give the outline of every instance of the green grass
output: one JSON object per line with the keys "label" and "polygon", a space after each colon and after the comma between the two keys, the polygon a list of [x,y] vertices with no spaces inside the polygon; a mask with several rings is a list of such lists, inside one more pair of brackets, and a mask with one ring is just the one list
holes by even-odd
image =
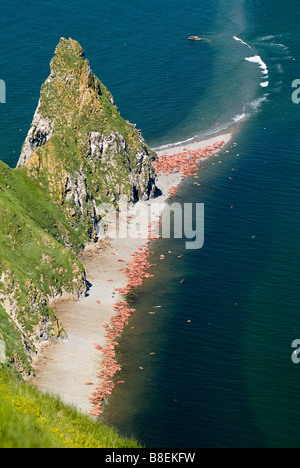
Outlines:
{"label": "green grass", "polygon": [[[37,181],[28,177],[24,169],[18,169],[12,170],[0,160],[0,199],[6,207],[5,212],[10,208],[15,210],[15,216],[19,218],[26,217],[35,223],[42,229],[63,245],[67,245],[76,252],[79,252],[81,246],[86,242],[88,238],[87,234],[83,235],[69,225],[62,210],[50,200],[46,192],[42,189]],[[10,226],[0,225],[1,232],[9,230]]]}
{"label": "green grass", "polygon": [[0,448],[141,448],[136,440],[124,438],[113,428],[100,424],[89,417],[77,412],[73,408],[65,406],[56,398],[42,394],[34,387],[19,380],[4,369],[0,370]]}
{"label": "green grass", "polygon": [[[86,290],[84,267],[76,256],[86,239],[70,226],[60,208],[54,204],[36,180],[30,180],[23,169],[13,170],[0,161],[0,293],[5,300],[0,307],[0,339],[6,338],[10,343],[8,357],[10,362],[14,362],[20,371],[26,373],[30,372],[30,362],[25,352],[19,345],[22,339],[26,346],[28,351],[34,352],[34,343],[39,340],[39,325],[47,323],[49,340],[54,339],[62,332],[59,325],[49,304],[49,298],[64,292],[72,294],[78,294]],[[10,313],[15,323],[11,323]]]}

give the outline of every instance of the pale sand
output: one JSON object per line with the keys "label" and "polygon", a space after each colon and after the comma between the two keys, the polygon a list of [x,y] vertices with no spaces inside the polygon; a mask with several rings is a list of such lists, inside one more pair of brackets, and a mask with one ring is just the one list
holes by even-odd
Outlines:
{"label": "pale sand", "polygon": [[157,150],[156,149],[156,153],[159,157],[165,154],[170,156],[174,154],[182,153],[184,149],[193,150],[201,149],[207,146],[213,146],[216,142],[224,141],[227,145],[233,137],[232,133],[225,133],[214,136],[208,139],[197,141],[195,140],[189,143],[175,144],[172,146]]}
{"label": "pale sand", "polygon": [[[96,376],[100,373],[102,359],[102,353],[96,350],[93,343],[105,346],[105,330],[102,325],[110,322],[111,317],[115,314],[113,310],[113,304],[123,299],[113,289],[118,288],[124,288],[126,284],[126,278],[121,270],[127,265],[117,261],[121,259],[127,262],[132,259],[131,255],[144,243],[148,236],[148,230],[140,238],[132,239],[112,239],[110,247],[106,247],[101,243],[87,247],[81,259],[86,269],[88,281],[92,284],[88,296],[79,300],[67,299],[57,300],[54,304],[55,313],[62,323],[68,338],[46,347],[42,348],[34,365],[36,373],[33,383],[43,391],[60,397],[64,403],[72,405],[84,413],[89,413],[92,409],[89,399],[95,387],[99,385],[99,380]],[[194,150],[210,146],[217,142],[222,141],[228,144],[233,134],[228,133],[216,136],[208,140],[177,146],[156,152],[159,156],[166,154],[171,155],[179,153],[185,149]],[[155,205],[159,204],[161,210],[170,196],[168,192],[170,187],[178,186],[183,178],[178,174],[173,174],[169,176],[160,176],[157,184],[162,192],[162,196],[148,202],[156,213]],[[100,300],[100,304],[96,304],[96,300]],[[107,279],[114,279],[108,283]]]}

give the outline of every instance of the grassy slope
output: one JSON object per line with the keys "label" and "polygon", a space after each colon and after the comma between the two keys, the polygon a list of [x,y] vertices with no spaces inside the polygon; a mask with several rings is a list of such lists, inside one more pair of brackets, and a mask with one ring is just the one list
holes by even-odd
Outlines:
{"label": "grassy slope", "polygon": [[[0,365],[0,448],[64,448],[139,447],[135,440],[122,438],[115,429],[100,425],[87,416],[82,415],[53,397],[41,394],[37,389],[16,377],[13,364],[25,374],[31,371],[30,361],[24,349],[24,341],[34,351],[34,346],[30,343],[33,327],[45,318],[55,321],[55,317],[47,301],[47,295],[56,290],[66,289],[71,292],[74,288],[79,290],[85,284],[80,282],[84,270],[76,256],[63,245],[72,245],[77,251],[84,241],[75,230],[70,227],[60,209],[47,197],[36,181],[29,179],[23,170],[12,170],[0,161],[0,276],[6,272],[10,278],[4,283],[0,283],[0,291],[5,294],[14,293],[13,299],[17,305],[17,322],[13,320],[0,304],[0,339],[4,340],[6,347],[7,365]],[[78,283],[74,283],[74,276],[78,278]]]}
{"label": "grassy slope", "polygon": [[77,293],[85,290],[84,269],[74,253],[67,249],[71,246],[77,252],[85,240],[78,235],[76,231],[69,226],[62,212],[45,194],[36,181],[29,179],[23,170],[13,170],[0,161],[0,293],[7,299],[9,297],[10,307],[14,315],[15,325],[4,311],[4,303],[0,310],[0,340],[5,338],[8,342],[8,359],[16,365],[22,371],[26,373],[30,372],[30,365],[22,345],[22,341],[26,340],[27,346],[34,352],[33,342],[36,338],[36,327],[46,321],[52,322],[56,331],[51,332],[57,336],[60,332],[59,326],[49,305],[48,297],[64,291],[72,293]]}
{"label": "grassy slope", "polygon": [[20,169],[12,170],[0,160],[0,196],[2,201],[19,207],[21,215],[29,218],[55,239],[62,243],[70,244],[75,252],[79,252],[80,248],[87,240],[88,236],[79,235],[74,229],[72,230],[67,222],[63,213],[46,195],[44,191],[36,181],[28,178],[24,170]]}
{"label": "grassy slope", "polygon": [[0,369],[0,448],[139,448],[138,443],[133,439],[122,438],[115,429],[97,423],[90,418],[77,412],[70,407],[66,407],[56,398],[41,394],[33,387],[18,380]]}

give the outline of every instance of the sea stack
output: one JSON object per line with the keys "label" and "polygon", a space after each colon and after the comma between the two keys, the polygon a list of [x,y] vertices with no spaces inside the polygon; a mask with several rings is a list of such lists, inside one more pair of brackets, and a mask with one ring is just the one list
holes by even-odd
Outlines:
{"label": "sea stack", "polygon": [[147,200],[156,194],[154,161],[156,156],[150,149],[135,126],[124,120],[120,115],[112,96],[106,88],[92,72],[83,50],[78,42],[62,38],[56,49],[54,57],[50,64],[51,74],[42,86],[40,99],[18,163],[18,167],[25,167],[29,176],[38,179],[40,185],[46,189],[50,197],[56,204],[61,206],[71,224],[88,232],[91,238],[96,237],[96,226],[101,217],[97,207],[104,202],[116,203],[121,196],[127,196],[129,201]]}

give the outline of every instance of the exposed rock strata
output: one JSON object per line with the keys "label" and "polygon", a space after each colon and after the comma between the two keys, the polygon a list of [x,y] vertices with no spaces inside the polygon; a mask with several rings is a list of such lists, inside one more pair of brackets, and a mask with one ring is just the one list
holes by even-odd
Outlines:
{"label": "exposed rock strata", "polygon": [[18,165],[27,169],[29,175],[38,179],[41,185],[46,188],[54,202],[62,206],[71,224],[88,231],[91,238],[96,237],[96,229],[100,216],[96,206],[103,202],[116,202],[122,196],[126,195],[131,202],[150,199],[156,194],[154,162],[155,155],[146,144],[141,134],[134,126],[122,119],[110,93],[92,72],[79,43],[70,39],[61,39],[50,66],[51,74],[42,87],[39,104],[22,150]]}

